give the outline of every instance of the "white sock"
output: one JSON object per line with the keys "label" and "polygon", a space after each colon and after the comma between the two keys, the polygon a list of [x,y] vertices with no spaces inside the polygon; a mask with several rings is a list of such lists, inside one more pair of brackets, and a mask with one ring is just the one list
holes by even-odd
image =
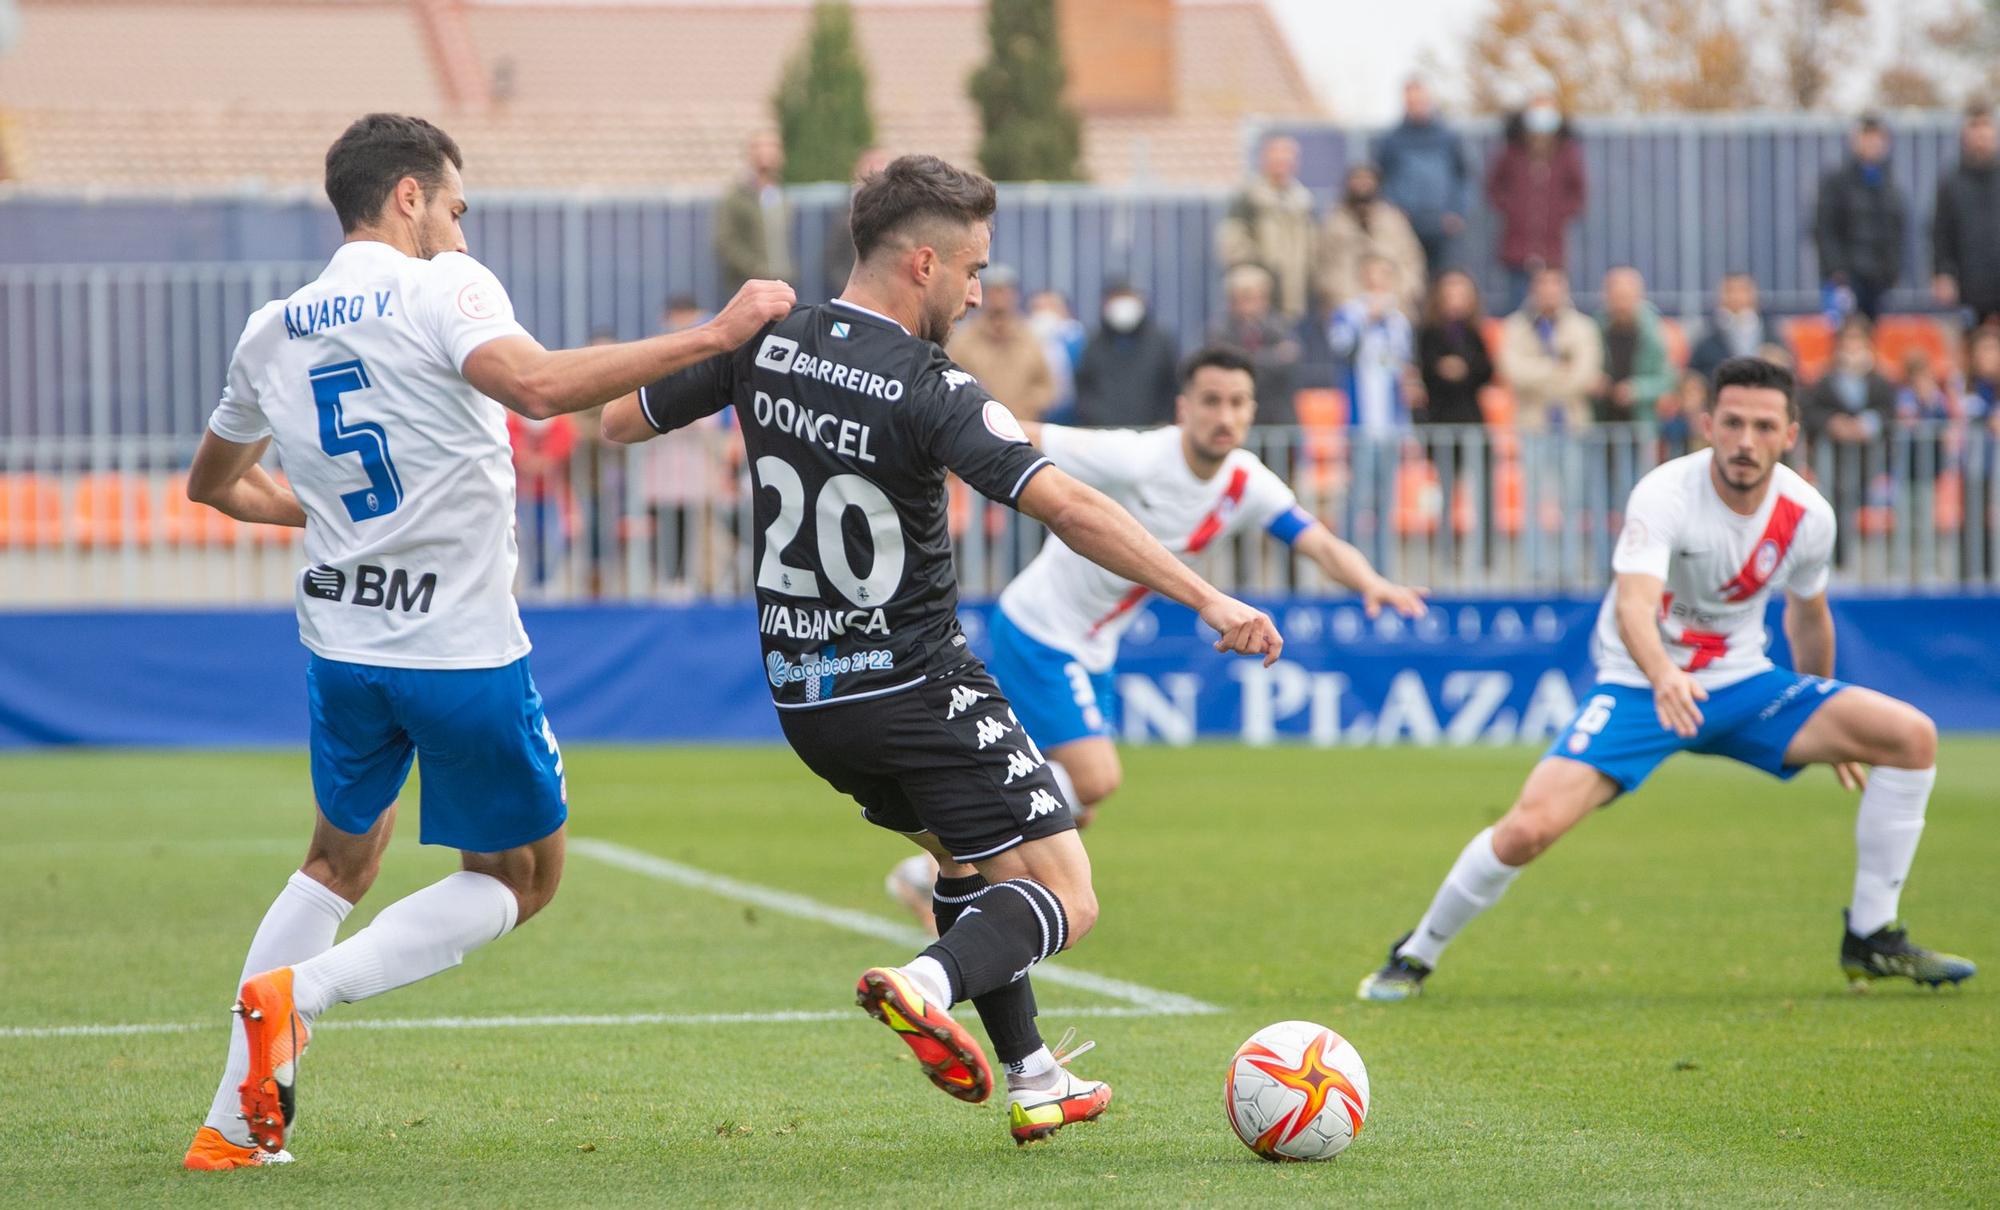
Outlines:
{"label": "white sock", "polygon": [[[238,983],[270,969],[293,965],[328,950],[353,905],[300,870],[293,873],[265,915],[252,939]],[[247,1046],[240,1021],[232,1016],[225,1070],[205,1122],[238,1146],[249,1146],[248,1125],[238,1119],[240,1107],[239,1086],[247,1073]]]}
{"label": "white sock", "polygon": [[1849,916],[1849,929],[1863,938],[1898,919],[1900,895],[1923,829],[1928,799],[1936,778],[1935,767],[1918,770],[1876,766],[1872,771],[1860,800],[1856,823],[1857,867]]}
{"label": "white sock", "polygon": [[309,1023],[334,1003],[358,1001],[423,979],[460,964],[468,952],[503,936],[515,926],[519,901],[505,884],[489,875],[461,870],[384,908],[365,929],[316,957],[294,965],[294,1001],[299,1012]]}
{"label": "white sock", "polygon": [[1493,850],[1493,830],[1490,826],[1472,839],[1459,856],[1409,940],[1397,952],[1435,969],[1442,950],[1469,921],[1494,904],[1522,869],[1502,863]]}
{"label": "white sock", "polygon": [[952,1003],[949,991],[950,983],[948,973],[936,959],[920,954],[900,970],[917,983],[919,990],[928,999],[949,1009]]}
{"label": "white sock", "polygon": [[1052,1088],[1056,1079],[1056,1056],[1045,1046],[1035,1046],[1034,1053],[1006,1065],[1006,1087],[1011,1088]]}
{"label": "white sock", "polygon": [[1080,818],[1086,805],[1079,799],[1072,779],[1062,762],[1051,759],[1047,763],[1051,773],[1061,790],[1065,800],[1070,806],[1073,814]]}

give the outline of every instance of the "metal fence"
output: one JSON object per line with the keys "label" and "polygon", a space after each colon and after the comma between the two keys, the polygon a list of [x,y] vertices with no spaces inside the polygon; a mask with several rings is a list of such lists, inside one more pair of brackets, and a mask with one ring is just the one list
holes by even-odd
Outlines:
{"label": "metal fence", "polygon": [[[1734,115],[1579,120],[1590,200],[1574,234],[1572,265],[1580,296],[1590,299],[1607,268],[1630,263],[1645,272],[1661,308],[1669,314],[1699,315],[1724,271],[1751,270],[1778,311],[1816,309],[1820,282],[1810,238],[1819,177],[1843,155],[1847,122],[1832,116]],[[516,293],[525,322],[548,342],[578,343],[599,327],[629,338],[650,330],[667,295],[687,291],[709,306],[720,301],[711,242],[713,197],[694,193],[541,195],[482,192],[475,178],[467,230],[473,249]],[[1063,290],[1089,316],[1108,277],[1128,277],[1151,294],[1163,319],[1190,342],[1213,316],[1219,303],[1212,233],[1228,202],[1223,189],[1003,185],[994,245],[996,258],[1017,265],[1027,288]],[[338,236],[330,211],[314,192],[196,198],[0,194],[0,264],[277,263],[321,260]],[[1892,310],[1928,307],[1929,220],[1937,179],[1957,161],[1956,114],[1898,112],[1888,118],[1895,139],[1890,175],[1911,201],[1904,285],[1887,300]],[[1326,204],[1335,196],[1346,165],[1367,157],[1379,130],[1290,123],[1245,130],[1245,152],[1265,128],[1294,133],[1303,143],[1302,176]],[[793,241],[802,295],[827,297],[824,245],[843,187],[811,186],[794,190]],[[1498,291],[1494,226],[1476,189],[1458,259]],[[1497,122],[1458,122],[1476,169],[1482,169],[1500,142]]]}
{"label": "metal fence", "polygon": [[[1486,428],[1437,426],[1378,437],[1322,428],[1255,429],[1250,447],[1293,485],[1304,505],[1394,577],[1445,592],[1592,592],[1605,584],[1624,499],[1639,476],[1680,447],[1651,426],[1603,426],[1576,434],[1530,435]],[[184,475],[194,442],[178,437],[131,436],[108,442],[56,440],[9,447],[0,483],[0,603],[13,607],[105,603],[286,601],[303,558],[297,531],[239,525],[184,500]],[[528,600],[686,600],[750,596],[754,498],[737,435],[719,420],[636,447],[605,446],[583,431],[560,471],[518,484],[519,593]],[[1837,579],[1843,586],[1917,589],[1996,584],[1995,435],[1985,428],[1934,424],[1902,428],[1865,445],[1821,444],[1799,463],[1836,505],[1842,526]],[[1037,525],[953,483],[952,519],[962,585],[971,597],[992,596],[1036,553],[1044,536]],[[1219,584],[1238,591],[1319,596],[1336,591],[1317,570],[1258,533],[1215,548],[1199,566]]]}

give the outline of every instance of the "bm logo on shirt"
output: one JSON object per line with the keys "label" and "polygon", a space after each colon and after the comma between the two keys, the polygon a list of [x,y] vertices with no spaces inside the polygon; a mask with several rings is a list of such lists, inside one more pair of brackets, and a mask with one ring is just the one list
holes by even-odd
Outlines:
{"label": "bm logo on shirt", "polygon": [[339,568],[322,564],[305,570],[302,584],[305,595],[318,599],[389,610],[429,612],[438,582],[436,572],[426,572],[412,585],[407,572],[401,569],[389,570],[375,565],[361,564],[355,568],[352,595],[348,595],[348,576]]}

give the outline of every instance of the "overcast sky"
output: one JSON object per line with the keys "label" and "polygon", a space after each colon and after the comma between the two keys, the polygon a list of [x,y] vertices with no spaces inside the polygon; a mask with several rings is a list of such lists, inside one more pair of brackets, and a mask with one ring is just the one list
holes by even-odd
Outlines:
{"label": "overcast sky", "polygon": [[[1436,49],[1447,62],[1456,62],[1459,50],[1488,0],[1266,0],[1270,8],[1288,34],[1295,53],[1322,102],[1343,121],[1387,122],[1400,112],[1400,87],[1426,46]],[[1441,80],[1447,97],[1457,91]]]}

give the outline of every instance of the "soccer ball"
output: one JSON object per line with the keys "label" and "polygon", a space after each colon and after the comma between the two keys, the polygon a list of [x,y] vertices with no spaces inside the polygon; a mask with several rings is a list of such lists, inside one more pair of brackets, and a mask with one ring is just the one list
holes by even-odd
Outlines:
{"label": "soccer ball", "polygon": [[1272,1161],[1330,1159],[1344,1150],[1361,1130],[1368,1111],[1369,1087],[1365,1066],[1355,1047],[1335,1032],[1309,1021],[1284,1021],[1259,1030],[1234,1054],[1225,1083],[1226,1105],[1231,1126],[1242,1141],[1257,1154]]}

